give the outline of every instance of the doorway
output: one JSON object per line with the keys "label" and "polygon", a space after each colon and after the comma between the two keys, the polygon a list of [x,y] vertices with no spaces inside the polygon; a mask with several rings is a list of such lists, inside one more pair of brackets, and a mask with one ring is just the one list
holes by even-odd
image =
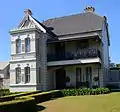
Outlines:
{"label": "doorway", "polygon": [[64,69],[62,68],[57,70],[56,71],[56,89],[64,89],[66,86],[66,73]]}

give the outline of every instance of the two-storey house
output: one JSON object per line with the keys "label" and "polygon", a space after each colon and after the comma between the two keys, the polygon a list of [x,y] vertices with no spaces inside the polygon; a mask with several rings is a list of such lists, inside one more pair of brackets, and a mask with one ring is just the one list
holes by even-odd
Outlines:
{"label": "two-storey house", "polygon": [[84,12],[79,14],[55,18],[46,20],[42,23],[37,20],[32,16],[32,12],[28,9],[26,11],[23,19],[17,28],[10,30],[11,40],[11,49],[10,72],[10,91],[20,91],[41,90],[45,91],[52,89],[62,89],[68,87],[78,87],[76,88],[84,87],[88,87],[92,88],[93,86],[97,86],[101,87],[105,86],[105,81],[107,78],[109,66],[109,46],[110,44],[107,20],[105,16],[96,15],[94,7],[90,6],[90,7],[85,8]]}

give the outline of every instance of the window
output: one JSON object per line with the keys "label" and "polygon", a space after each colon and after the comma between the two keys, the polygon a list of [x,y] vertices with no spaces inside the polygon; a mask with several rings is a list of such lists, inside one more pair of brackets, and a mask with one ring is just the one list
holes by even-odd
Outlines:
{"label": "window", "polygon": [[81,82],[82,81],[82,77],[81,74],[82,76],[81,72],[81,68],[76,68],[76,80],[77,82]]}
{"label": "window", "polygon": [[21,51],[21,41],[22,40],[18,39],[16,41],[16,53],[20,53]]}
{"label": "window", "polygon": [[30,38],[28,36],[25,40],[25,52],[30,52]]}
{"label": "window", "polygon": [[26,66],[28,67],[25,67],[25,83],[29,83],[30,81],[30,67]]}
{"label": "window", "polygon": [[18,67],[16,69],[16,82],[17,84],[21,83],[21,69],[22,68]]}
{"label": "window", "polygon": [[88,83],[91,79],[92,72],[92,68],[90,67],[86,67],[86,81],[88,81]]}

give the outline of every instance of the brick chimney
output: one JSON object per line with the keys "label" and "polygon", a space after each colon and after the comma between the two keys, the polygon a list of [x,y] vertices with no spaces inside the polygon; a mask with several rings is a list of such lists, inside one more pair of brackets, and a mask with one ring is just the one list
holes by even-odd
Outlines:
{"label": "brick chimney", "polygon": [[32,17],[32,11],[29,9],[27,9],[24,11],[25,15],[31,15]]}
{"label": "brick chimney", "polygon": [[89,6],[85,8],[84,11],[87,12],[94,12],[95,10],[95,8],[91,6]]}

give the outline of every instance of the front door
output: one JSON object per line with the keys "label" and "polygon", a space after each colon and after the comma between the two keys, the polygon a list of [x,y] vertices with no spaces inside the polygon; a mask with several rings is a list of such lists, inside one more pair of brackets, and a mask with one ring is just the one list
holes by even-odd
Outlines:
{"label": "front door", "polygon": [[56,71],[56,89],[64,89],[66,86],[66,73],[64,69],[59,69],[57,70]]}

